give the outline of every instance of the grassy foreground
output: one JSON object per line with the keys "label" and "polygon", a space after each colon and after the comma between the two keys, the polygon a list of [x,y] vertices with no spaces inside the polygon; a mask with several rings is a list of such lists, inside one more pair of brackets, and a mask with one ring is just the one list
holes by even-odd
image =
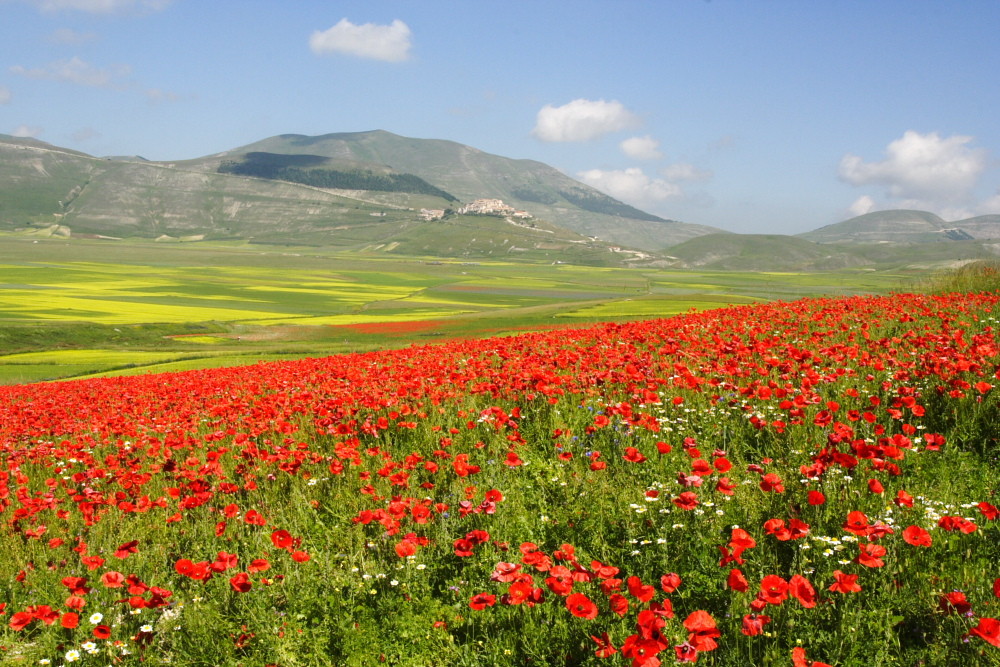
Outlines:
{"label": "grassy foreground", "polygon": [[1000,665],[1000,528],[998,524],[997,295],[953,292],[939,296],[843,297],[733,307],[654,320],[174,375],[100,379],[0,389],[0,588],[4,664],[297,665],[655,665],[694,662],[709,665]]}

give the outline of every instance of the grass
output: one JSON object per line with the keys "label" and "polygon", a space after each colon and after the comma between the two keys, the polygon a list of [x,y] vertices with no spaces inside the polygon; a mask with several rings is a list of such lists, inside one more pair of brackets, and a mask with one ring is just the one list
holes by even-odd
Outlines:
{"label": "grass", "polygon": [[[827,274],[692,272],[651,269],[625,269],[504,260],[469,261],[341,253],[334,249],[219,243],[167,245],[141,241],[108,242],[73,239],[29,239],[9,235],[0,246],[0,346],[9,353],[56,349],[121,351],[122,358],[106,356],[106,364],[51,364],[51,370],[0,360],[0,384],[82,375],[102,371],[141,372],[168,367],[144,362],[133,369],[121,369],[129,355],[147,353],[204,358],[204,365],[223,354],[240,363],[280,352],[316,356],[457,337],[470,337],[548,328],[562,323],[658,317],[725,304],[826,294],[890,291],[908,278],[900,272],[847,271]],[[446,321],[433,331],[410,333],[393,330],[393,322]],[[384,329],[351,330],[343,325],[387,323]],[[197,344],[180,336],[201,334]]]}

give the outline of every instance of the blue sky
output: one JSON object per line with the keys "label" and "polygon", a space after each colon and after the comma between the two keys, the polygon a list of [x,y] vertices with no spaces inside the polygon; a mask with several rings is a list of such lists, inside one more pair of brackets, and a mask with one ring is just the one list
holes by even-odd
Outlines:
{"label": "blue sky", "polygon": [[965,0],[961,2],[774,0],[441,1],[195,0],[0,0],[0,133],[29,136],[98,156],[137,154],[157,161],[204,156],[282,133],[318,134],[383,129],[405,136],[451,140],[508,157],[540,160],[633,205],[662,216],[739,232],[800,233],[875,209],[914,208],[933,211],[948,220],[1000,211],[1000,39],[1000,1]]}

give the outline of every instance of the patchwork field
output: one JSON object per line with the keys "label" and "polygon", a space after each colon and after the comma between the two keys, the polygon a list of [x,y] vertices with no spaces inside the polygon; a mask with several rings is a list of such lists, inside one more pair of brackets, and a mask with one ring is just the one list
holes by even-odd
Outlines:
{"label": "patchwork field", "polygon": [[[822,274],[778,273],[684,272],[658,269],[625,269],[505,262],[468,262],[339,254],[324,249],[214,244],[167,245],[150,243],[0,237],[0,351],[0,383],[15,383],[83,376],[104,372],[129,373],[214,366],[223,358],[236,365],[265,359],[312,356],[398,346],[434,339],[506,334],[600,321],[659,317],[729,305],[831,294],[883,293],[911,282],[913,277],[901,272],[848,271]],[[23,353],[59,350],[55,355],[32,357]]]}

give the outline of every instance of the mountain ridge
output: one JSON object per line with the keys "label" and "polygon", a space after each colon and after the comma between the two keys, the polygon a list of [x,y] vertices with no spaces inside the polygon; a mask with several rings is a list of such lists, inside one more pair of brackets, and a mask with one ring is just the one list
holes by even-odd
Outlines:
{"label": "mountain ridge", "polygon": [[[43,235],[180,240],[240,240],[253,243],[327,245],[360,250],[476,258],[501,256],[590,263],[753,269],[820,270],[906,262],[909,256],[930,262],[958,261],[1000,255],[1000,213],[949,222],[928,211],[901,209],[871,212],[796,235],[740,234],[653,216],[614,199],[537,160],[506,158],[449,140],[408,138],[383,130],[316,135],[280,134],[221,152],[185,160],[149,161],[139,156],[97,157],[34,139],[0,134],[0,230]],[[466,205],[482,198],[502,202],[491,217],[460,215]]]}

